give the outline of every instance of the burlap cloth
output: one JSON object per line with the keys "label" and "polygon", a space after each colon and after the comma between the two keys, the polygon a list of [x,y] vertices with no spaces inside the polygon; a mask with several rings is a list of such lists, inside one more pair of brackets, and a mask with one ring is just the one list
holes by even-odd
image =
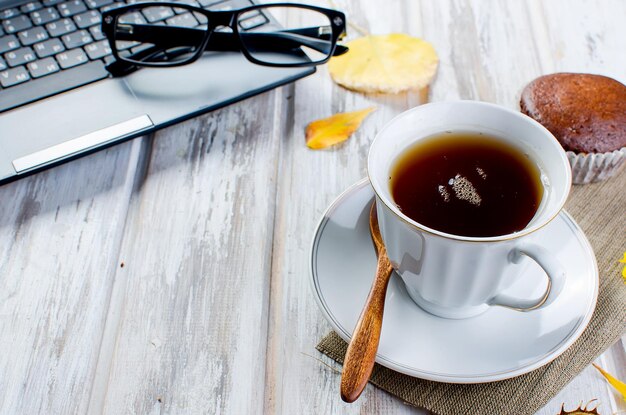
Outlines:
{"label": "burlap cloth", "polygon": [[[415,406],[427,409],[438,415],[479,414],[518,415],[533,414],[545,405],[568,383],[626,332],[626,286],[620,273],[625,264],[619,263],[626,250],[626,171],[622,170],[618,176],[601,183],[573,186],[571,193],[565,208],[574,218],[586,234],[595,252],[600,273],[599,294],[595,311],[587,328],[576,342],[554,361],[530,373],[511,379],[492,383],[465,385],[441,383],[410,377],[376,364],[370,382]],[[320,341],[316,349],[339,362],[343,362],[347,344],[333,331]]]}

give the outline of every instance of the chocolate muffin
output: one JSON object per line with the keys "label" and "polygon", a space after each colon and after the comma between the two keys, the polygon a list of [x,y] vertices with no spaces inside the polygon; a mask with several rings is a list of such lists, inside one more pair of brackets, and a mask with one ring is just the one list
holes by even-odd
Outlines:
{"label": "chocolate muffin", "polygon": [[540,77],[528,84],[523,90],[520,103],[521,111],[544,125],[557,139],[568,153],[573,172],[573,182],[580,183],[598,181],[611,176],[616,171],[626,157],[626,86],[614,79],[600,75],[568,73],[557,73]]}

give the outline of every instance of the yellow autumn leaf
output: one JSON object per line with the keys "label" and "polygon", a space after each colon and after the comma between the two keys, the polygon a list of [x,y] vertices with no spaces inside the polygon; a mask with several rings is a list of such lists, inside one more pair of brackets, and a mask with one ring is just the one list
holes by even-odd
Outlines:
{"label": "yellow autumn leaf", "polygon": [[307,146],[312,149],[323,149],[344,141],[349,138],[350,135],[357,130],[366,116],[376,109],[374,106],[363,110],[336,114],[331,117],[314,121],[307,125],[305,133]]}
{"label": "yellow autumn leaf", "polygon": [[593,365],[606,379],[621,395],[626,402],[626,384],[623,382],[617,379],[597,365],[594,362]]}
{"label": "yellow autumn leaf", "polygon": [[432,45],[424,40],[403,34],[390,34],[386,35],[370,35],[345,43],[350,49],[346,54],[332,58],[328,65],[329,72],[335,82],[349,89],[364,92],[398,93],[411,89],[422,89],[430,83],[436,72],[439,59]]}
{"label": "yellow autumn leaf", "polygon": [[[622,270],[622,275],[625,285],[626,283],[626,266],[624,266]],[[619,263],[626,264],[626,252],[624,252],[624,258],[618,261]]]}

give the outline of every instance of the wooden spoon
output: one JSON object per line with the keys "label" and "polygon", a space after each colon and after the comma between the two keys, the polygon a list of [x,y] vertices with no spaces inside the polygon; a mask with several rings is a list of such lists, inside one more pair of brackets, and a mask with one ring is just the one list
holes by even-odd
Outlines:
{"label": "wooden spoon", "polygon": [[343,401],[350,403],[358,399],[369,379],[372,371],[379,342],[383,316],[387,287],[393,269],[388,257],[379,229],[375,201],[370,212],[370,231],[378,256],[378,261],[376,273],[371,289],[353,334],[345,356],[341,381],[341,397]]}

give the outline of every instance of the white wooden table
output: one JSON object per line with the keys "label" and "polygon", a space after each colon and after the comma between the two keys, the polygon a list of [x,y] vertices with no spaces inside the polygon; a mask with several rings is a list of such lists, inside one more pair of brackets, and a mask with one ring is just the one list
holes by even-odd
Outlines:
{"label": "white wooden table", "polygon": [[[559,71],[597,72],[626,82],[626,2],[622,0],[438,1],[336,0],[336,6],[348,14],[350,21],[372,33],[403,32],[432,41],[442,61],[431,90],[393,96],[355,94],[333,84],[324,66],[315,75],[273,91],[0,188],[0,414],[140,414],[155,413],[292,414],[423,413],[369,385],[361,399],[350,406],[341,402],[338,395],[339,375],[320,361],[340,370],[339,366],[314,350],[317,341],[330,330],[309,291],[308,274],[309,247],[315,226],[324,209],[343,189],[364,176],[367,149],[376,132],[397,113],[427,100],[478,99],[516,108],[522,86],[539,75]],[[379,108],[346,144],[326,151],[311,151],[304,145],[303,128],[312,120],[372,105]],[[558,414],[562,402],[570,409],[597,397],[601,415],[626,410],[626,405],[590,366],[538,413],[544,415]],[[598,363],[621,378],[626,378],[624,339],[603,355]]]}

